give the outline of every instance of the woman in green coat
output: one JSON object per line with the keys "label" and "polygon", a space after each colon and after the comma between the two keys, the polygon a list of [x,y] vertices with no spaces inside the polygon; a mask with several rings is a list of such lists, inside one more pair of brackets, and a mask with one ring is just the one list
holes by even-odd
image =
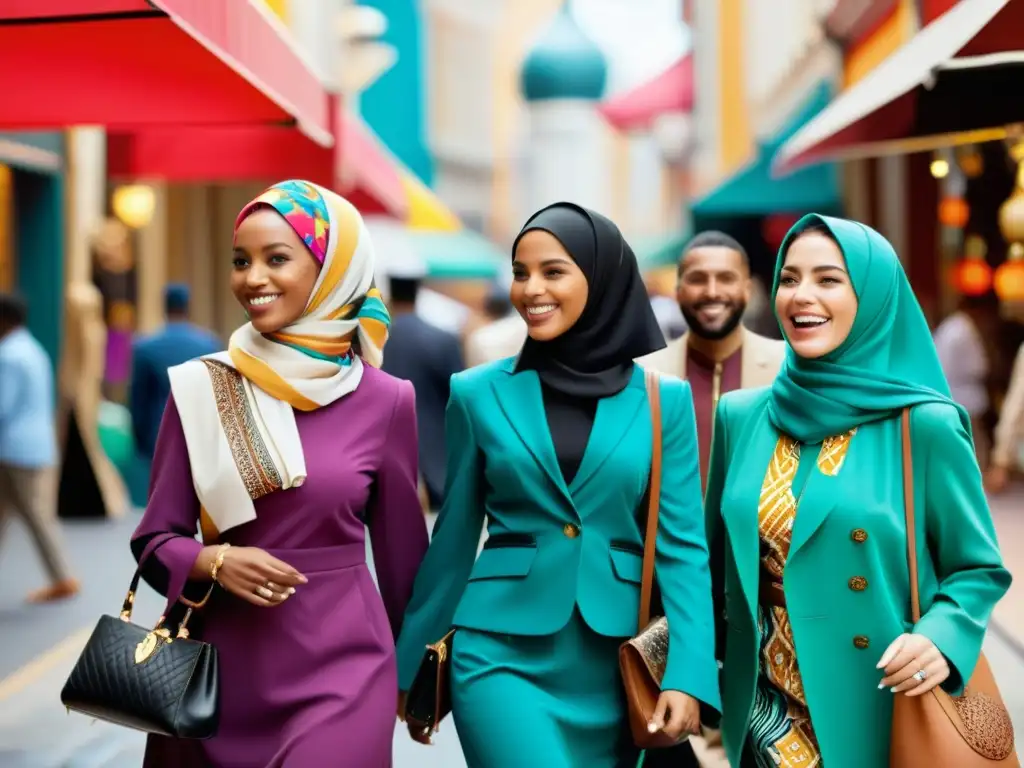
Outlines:
{"label": "woman in green coat", "polygon": [[[453,377],[446,417],[447,471],[445,496],[397,644],[399,688],[408,691],[426,647],[456,626],[450,663],[452,714],[469,768],[634,768],[637,758],[627,724],[626,704],[617,660],[619,645],[637,630],[643,544],[640,518],[652,460],[652,421],[643,372],[632,360],[665,344],[653,313],[634,256],[616,226],[605,217],[569,203],[557,203],[532,216],[514,243],[512,301],[528,325],[529,336],[519,356],[470,369]],[[650,728],[676,739],[699,728],[699,703],[719,709],[711,588],[701,496],[694,410],[688,384],[675,378],[661,380],[663,466],[655,569],[671,634],[662,691]],[[481,529],[486,524],[488,537],[478,557]],[[430,740],[413,726],[413,739]]]}
{"label": "woman in green coat", "polygon": [[[810,214],[795,225],[781,246],[773,288],[776,313],[789,346],[786,361],[772,388],[731,392],[720,400],[705,504],[716,608],[718,657],[722,662],[723,738],[732,766],[874,768],[888,765],[893,695],[917,696],[939,684],[952,694],[961,691],[977,662],[991,611],[1011,582],[1003,566],[973,449],[968,416],[951,398],[923,315],[892,246],[877,232],[860,223]],[[922,617],[916,625],[911,622],[901,455],[901,412],[910,407]]]}

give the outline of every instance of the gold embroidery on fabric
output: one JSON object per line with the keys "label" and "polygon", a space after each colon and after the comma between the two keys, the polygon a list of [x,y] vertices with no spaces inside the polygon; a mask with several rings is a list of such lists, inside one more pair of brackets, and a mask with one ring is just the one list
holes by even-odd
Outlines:
{"label": "gold embroidery on fabric", "polygon": [[282,483],[280,475],[256,426],[253,418],[241,375],[230,367],[216,361],[204,360],[210,376],[217,408],[226,438],[241,479],[251,499],[255,500],[281,488]]}
{"label": "gold embroidery on fabric", "polygon": [[[772,685],[785,695],[788,706],[787,716],[792,722],[790,730],[770,748],[778,765],[784,767],[813,768],[820,765],[820,755],[808,712],[803,683],[798,667],[792,628],[786,607],[766,606],[770,622],[769,637],[762,653],[764,673]],[[793,526],[797,510],[797,500],[792,491],[799,463],[800,444],[788,436],[781,436],[777,442],[761,489],[758,513],[760,538],[762,545],[762,567],[773,579],[781,582],[791,543]],[[827,476],[836,476],[844,464],[850,442],[856,429],[842,435],[828,438],[823,443],[817,459],[817,469]]]}

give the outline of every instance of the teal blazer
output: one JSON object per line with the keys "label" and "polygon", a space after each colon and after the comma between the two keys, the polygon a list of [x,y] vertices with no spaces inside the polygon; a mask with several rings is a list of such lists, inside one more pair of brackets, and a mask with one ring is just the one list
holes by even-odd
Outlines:
{"label": "teal blazer", "polygon": [[[1009,587],[1011,576],[1003,566],[975,455],[955,409],[942,403],[913,407],[911,417],[920,591],[923,616],[916,626],[911,623],[899,417],[860,427],[852,439],[842,469],[831,478],[815,470],[805,488],[794,525],[791,548],[784,574],[784,588],[810,714],[826,766],[833,768],[875,768],[888,765],[893,693],[877,687],[884,674],[875,667],[886,647],[903,632],[917,632],[931,639],[948,660],[953,674],[944,687],[957,694],[977,663],[991,611]],[[758,495],[779,434],[768,419],[768,388],[730,392],[720,399],[705,502],[718,625],[718,654],[722,660],[723,740],[732,765],[739,765],[748,727],[758,671],[757,612],[759,575]]]}
{"label": "teal blazer", "polygon": [[[602,636],[626,638],[636,633],[643,543],[638,514],[650,471],[652,430],[643,370],[637,366],[626,389],[599,402],[590,438],[579,470],[568,487],[562,478],[546,419],[539,379],[533,370],[514,374],[514,357],[465,371],[452,377],[446,420],[447,472],[444,504],[434,527],[431,545],[420,569],[397,646],[400,689],[408,690],[427,644],[438,640],[453,626],[514,635],[549,635],[566,627],[576,606],[591,629]],[[663,687],[683,691],[718,710],[719,705],[710,578],[701,497],[694,410],[689,385],[679,380],[662,378],[663,474],[655,568],[670,629],[670,647]],[[486,521],[489,539],[477,558],[482,526]]]}

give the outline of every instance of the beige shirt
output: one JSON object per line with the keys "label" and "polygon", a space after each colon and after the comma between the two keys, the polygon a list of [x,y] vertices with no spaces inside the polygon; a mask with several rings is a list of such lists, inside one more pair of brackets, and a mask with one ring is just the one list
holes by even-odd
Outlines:
{"label": "beige shirt", "polygon": [[[741,351],[741,378],[740,387],[744,389],[768,386],[773,382],[784,360],[786,346],[784,342],[761,336],[745,329]],[[637,359],[637,363],[646,368],[650,368],[664,374],[675,376],[682,379],[686,379],[687,341],[688,333],[669,343],[667,347]]]}

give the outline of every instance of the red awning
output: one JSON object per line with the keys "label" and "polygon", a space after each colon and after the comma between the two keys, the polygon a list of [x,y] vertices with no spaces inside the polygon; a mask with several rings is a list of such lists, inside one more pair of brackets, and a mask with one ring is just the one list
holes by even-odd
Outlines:
{"label": "red awning", "polygon": [[[246,181],[272,183],[285,178],[302,178],[338,191],[348,197],[363,213],[383,213],[405,219],[408,206],[398,167],[360,119],[339,108],[335,115],[341,127],[335,131],[334,148],[322,147],[293,127],[276,125],[234,126],[152,126],[131,130],[109,130],[107,136],[107,171],[112,179],[154,179],[182,183],[220,183]],[[348,180],[341,179],[338,169],[347,166]]]}
{"label": "red awning", "polygon": [[368,213],[388,213],[404,220],[408,210],[408,197],[399,172],[400,164],[369,126],[359,118],[342,110],[338,123],[339,129],[337,139],[337,189],[362,211]]}
{"label": "red awning", "polygon": [[277,18],[251,0],[4,0],[0,9],[0,125],[7,129],[39,129],[88,124],[133,128],[158,124],[211,125],[296,124],[301,131],[323,146],[331,145],[328,96],[321,82],[293,48]]}
{"label": "red awning", "polygon": [[110,129],[107,134],[107,174],[114,179],[157,179],[180,183],[271,182],[287,178],[302,178],[327,187],[334,185],[334,149],[317,144],[293,127],[274,125],[248,126],[151,126],[131,132]]}
{"label": "red awning", "polygon": [[929,115],[936,125],[950,124],[940,131],[923,119],[923,104],[946,73],[995,65],[1020,58],[1020,30],[1024,24],[1024,3],[1001,0],[961,0],[842,94],[783,145],[773,159],[773,172],[781,176],[809,163],[929,150],[958,143],[991,140],[1005,135],[1005,123],[1020,121],[1019,101],[978,92],[976,98],[1015,113],[1012,120],[995,121],[962,103],[931,104]]}
{"label": "red awning", "polygon": [[599,110],[610,124],[623,131],[650,128],[655,118],[668,112],[692,112],[694,98],[693,55],[687,54],[665,71],[631,91],[619,95],[601,104]]}

